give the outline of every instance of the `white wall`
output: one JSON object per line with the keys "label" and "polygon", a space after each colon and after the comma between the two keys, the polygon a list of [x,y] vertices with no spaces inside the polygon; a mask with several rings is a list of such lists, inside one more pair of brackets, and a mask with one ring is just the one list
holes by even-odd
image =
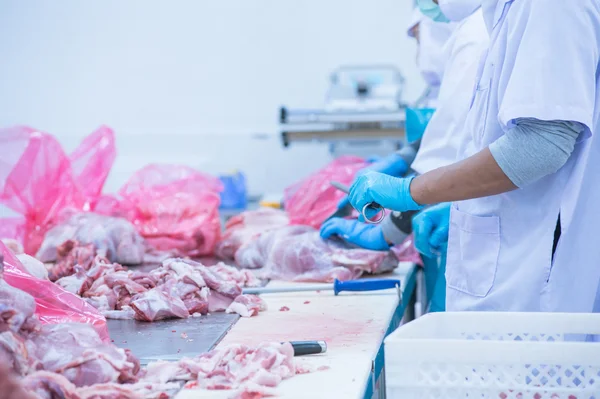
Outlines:
{"label": "white wall", "polygon": [[[284,151],[280,144],[277,126],[277,112],[280,105],[317,107],[322,105],[329,72],[341,64],[391,63],[397,65],[408,79],[407,100],[415,99],[424,87],[415,66],[415,43],[406,36],[412,0],[243,0],[197,1],[117,0],[90,1],[72,0],[0,0],[0,126],[26,124],[57,135],[67,150],[73,149],[82,137],[102,123],[113,127],[117,133],[119,156],[108,183],[108,191],[115,191],[134,170],[149,162],[180,162],[214,173],[240,168],[247,173],[252,192],[277,192],[294,180],[323,165],[329,158],[327,146],[316,144],[294,146]],[[255,133],[263,134],[263,139],[256,139]]]}

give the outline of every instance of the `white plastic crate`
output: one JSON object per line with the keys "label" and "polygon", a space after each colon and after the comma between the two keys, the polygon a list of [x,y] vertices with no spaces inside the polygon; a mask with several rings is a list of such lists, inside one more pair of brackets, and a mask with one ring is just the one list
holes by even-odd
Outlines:
{"label": "white plastic crate", "polygon": [[600,399],[600,343],[592,340],[600,341],[600,314],[514,313],[486,312],[447,312],[426,315],[401,327],[385,339],[385,362],[387,399],[443,399],[466,398],[523,399]]}

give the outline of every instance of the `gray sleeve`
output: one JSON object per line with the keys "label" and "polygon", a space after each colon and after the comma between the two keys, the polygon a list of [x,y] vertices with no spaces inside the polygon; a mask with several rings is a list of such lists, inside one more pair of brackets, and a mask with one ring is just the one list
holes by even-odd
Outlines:
{"label": "gray sleeve", "polygon": [[406,237],[412,233],[412,218],[419,212],[415,211],[410,211],[406,212],[391,212],[390,215],[383,220],[381,225],[383,234],[387,242],[393,245],[397,245],[403,242],[406,238]]}
{"label": "gray sleeve", "polygon": [[410,166],[414,160],[415,158],[420,145],[420,140],[419,140],[415,142],[404,146],[399,150],[395,153],[399,156],[405,161],[408,166]]}
{"label": "gray sleeve", "polygon": [[517,187],[524,187],[536,181],[545,176],[556,172],[565,164],[573,151],[578,137],[585,130],[585,126],[577,122],[565,121],[544,121],[531,118],[524,118],[516,120],[516,125],[503,136],[490,145],[489,148],[494,158],[502,170]]}

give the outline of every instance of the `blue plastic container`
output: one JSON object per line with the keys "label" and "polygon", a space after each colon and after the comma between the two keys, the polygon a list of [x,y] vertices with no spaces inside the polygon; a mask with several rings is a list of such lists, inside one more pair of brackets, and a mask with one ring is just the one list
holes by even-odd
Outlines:
{"label": "blue plastic container", "polygon": [[405,128],[407,141],[411,143],[415,142],[420,139],[423,135],[427,126],[435,111],[435,109],[431,108],[406,108],[406,117]]}
{"label": "blue plastic container", "polygon": [[220,209],[245,209],[247,206],[247,194],[246,179],[243,173],[236,171],[235,173],[220,176],[220,179],[223,184],[224,188],[223,192],[221,194],[221,202]]}

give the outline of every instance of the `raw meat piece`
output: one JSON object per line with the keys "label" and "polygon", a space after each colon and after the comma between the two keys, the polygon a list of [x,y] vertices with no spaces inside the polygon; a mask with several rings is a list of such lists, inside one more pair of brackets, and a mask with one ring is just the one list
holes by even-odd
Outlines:
{"label": "raw meat piece", "polygon": [[239,295],[229,306],[226,310],[227,313],[236,313],[243,317],[250,317],[258,315],[259,312],[267,310],[267,305],[259,296],[255,295]]}
{"label": "raw meat piece", "polygon": [[146,368],[143,380],[145,382],[160,384],[168,383],[170,381],[186,381],[197,378],[190,371],[187,366],[188,362],[193,364],[194,360],[189,358],[184,358],[178,361],[167,361],[161,360],[149,363]]}
{"label": "raw meat piece", "polygon": [[206,315],[209,311],[209,301],[210,291],[206,286],[200,290],[198,294],[184,298],[183,301],[190,315],[196,314]]}
{"label": "raw meat piece", "polygon": [[298,281],[325,281],[330,282],[335,279],[348,280],[359,277],[363,272],[374,273],[381,273],[391,270],[397,266],[398,262],[393,253],[389,251],[374,251],[350,247],[340,240],[322,240],[317,230],[307,226],[286,226],[262,235],[256,240],[238,251],[238,266],[246,268],[263,268],[259,273],[260,277],[267,278]]}
{"label": "raw meat piece", "polygon": [[0,357],[10,369],[19,375],[25,375],[34,370],[36,362],[34,358],[31,357],[26,346],[25,340],[19,335],[10,331],[6,331],[0,334]]}
{"label": "raw meat piece", "polygon": [[168,383],[160,384],[150,383],[142,380],[142,381],[127,386],[139,395],[145,399],[170,399],[181,387],[180,383]]}
{"label": "raw meat piece", "polygon": [[35,312],[36,306],[34,298],[30,295],[20,290],[9,285],[2,277],[0,272],[0,331],[4,331],[9,330],[17,333],[23,326],[27,319],[31,317]]}
{"label": "raw meat piece", "polygon": [[70,381],[60,374],[46,371],[37,371],[25,377],[22,381],[24,388],[36,395],[38,399],[81,399],[77,392],[77,388]]}
{"label": "raw meat piece", "polygon": [[19,255],[24,253],[24,250],[22,245],[17,240],[10,238],[3,238],[1,240],[7,248],[11,250],[15,255]]}
{"label": "raw meat piece", "polygon": [[107,383],[105,384],[98,384],[78,389],[78,393],[81,399],[145,399],[127,385],[113,384]]}
{"label": "raw meat piece", "polygon": [[13,325],[20,322],[15,318],[19,316],[19,312],[15,308],[7,306],[7,305],[0,303],[0,333],[9,330],[17,331],[21,327],[17,328]]}
{"label": "raw meat piece", "polygon": [[227,265],[221,262],[209,268],[221,275],[225,278],[229,280],[233,280],[244,287],[258,287],[262,285],[261,280],[256,277],[253,273],[248,270],[244,269],[239,269],[235,267]]}
{"label": "raw meat piece", "polygon": [[102,314],[108,319],[114,319],[125,320],[134,319],[136,314],[134,310],[129,306],[123,306],[121,310],[106,310],[102,311]]}
{"label": "raw meat piece", "polygon": [[31,392],[27,392],[21,381],[19,381],[8,367],[4,361],[0,357],[0,397],[3,399],[46,399],[43,397],[36,397]]}
{"label": "raw meat piece", "polygon": [[209,313],[220,312],[226,311],[226,310],[230,305],[233,301],[233,299],[220,293],[215,291],[211,291],[208,299],[209,305]]}
{"label": "raw meat piece", "polygon": [[43,263],[31,256],[26,254],[16,254],[16,256],[28,272],[33,276],[39,279],[48,279],[48,273]]}
{"label": "raw meat piece", "polygon": [[104,281],[108,288],[109,288],[115,293],[117,300],[116,308],[120,308],[129,303],[131,296],[142,293],[147,291],[147,289],[130,278],[131,272],[125,271],[119,271],[104,275]]}
{"label": "raw meat piece", "polygon": [[144,272],[134,271],[131,275],[132,280],[148,289],[154,288],[156,286],[157,282],[155,278],[149,274]]}
{"label": "raw meat piece", "polygon": [[55,283],[63,288],[67,291],[80,296],[89,288],[88,277],[83,268],[77,267],[75,270],[75,274],[68,276],[63,277],[56,281]]}
{"label": "raw meat piece", "polygon": [[273,229],[281,227],[289,224],[289,219],[287,214],[283,211],[270,208],[261,208],[257,210],[244,212],[231,218],[226,222],[225,231],[220,242],[218,243],[215,251],[217,256],[223,259],[231,260],[235,259],[235,255],[239,248],[258,238],[261,234]]}
{"label": "raw meat piece", "polygon": [[285,189],[284,194],[284,206],[290,218],[290,224],[306,225],[317,228],[331,215],[336,211],[339,202],[345,194],[330,184],[332,180],[347,185],[351,184],[357,172],[368,165],[362,158],[351,156],[344,156],[338,158],[320,170],[300,182]]}
{"label": "raw meat piece", "polygon": [[136,382],[135,370],[140,366],[131,361],[131,357],[125,351],[110,344],[104,344],[92,326],[80,323],[66,323],[58,325],[45,325],[32,341],[35,346],[35,356],[40,362],[44,370],[61,374],[77,386],[86,386],[99,383],[114,382]]}
{"label": "raw meat piece", "polygon": [[57,247],[57,262],[53,264],[47,264],[47,268],[50,281],[56,281],[63,277],[72,275],[75,271],[75,267],[79,266],[84,270],[89,270],[92,266],[96,253],[94,246],[91,244],[83,245],[73,240],[67,240]]}
{"label": "raw meat piece", "polygon": [[[199,263],[191,261],[186,261],[182,259],[167,259],[163,264],[163,269],[168,273],[163,276],[175,277],[179,280],[186,281],[199,287],[203,287],[207,285],[203,276],[202,269],[206,268]],[[211,273],[208,277],[214,277]]]}
{"label": "raw meat piece", "polygon": [[131,223],[125,219],[90,213],[75,213],[64,221],[56,225],[46,233],[41,247],[35,256],[44,263],[57,261],[59,257],[58,248],[68,240],[74,240],[84,245],[92,244],[98,253],[113,262],[133,265],[142,263],[146,249],[144,241]]}
{"label": "raw meat piece", "polygon": [[226,390],[253,391],[259,388],[275,387],[283,380],[291,377],[298,373],[297,367],[302,370],[307,370],[303,366],[299,368],[295,360],[293,348],[289,343],[266,343],[253,348],[242,345],[232,345],[214,350],[193,358],[185,358],[173,363],[163,361],[155,362],[148,365],[144,381],[159,383],[170,381],[190,381],[186,386],[190,388],[195,387],[211,390]]}
{"label": "raw meat piece", "polygon": [[122,207],[127,210],[127,217],[152,247],[159,250],[175,251],[177,255],[194,257],[213,254],[221,232],[221,224],[218,211],[220,200],[219,194],[224,187],[218,179],[185,166],[175,165],[160,165],[154,164],[137,171],[119,191],[122,198]]}
{"label": "raw meat piece", "polygon": [[220,274],[217,269],[213,270],[197,262],[186,259],[171,259],[164,262],[165,267],[175,267],[181,263],[193,266],[195,270],[197,270],[202,277],[206,285],[212,290],[233,299],[242,293],[242,288],[236,281],[229,279],[227,275]]}
{"label": "raw meat piece", "polygon": [[131,300],[130,305],[136,313],[136,319],[143,321],[153,321],[171,318],[186,318],[190,315],[184,303],[180,298],[171,296],[165,293],[158,288],[155,288],[138,295]]}

